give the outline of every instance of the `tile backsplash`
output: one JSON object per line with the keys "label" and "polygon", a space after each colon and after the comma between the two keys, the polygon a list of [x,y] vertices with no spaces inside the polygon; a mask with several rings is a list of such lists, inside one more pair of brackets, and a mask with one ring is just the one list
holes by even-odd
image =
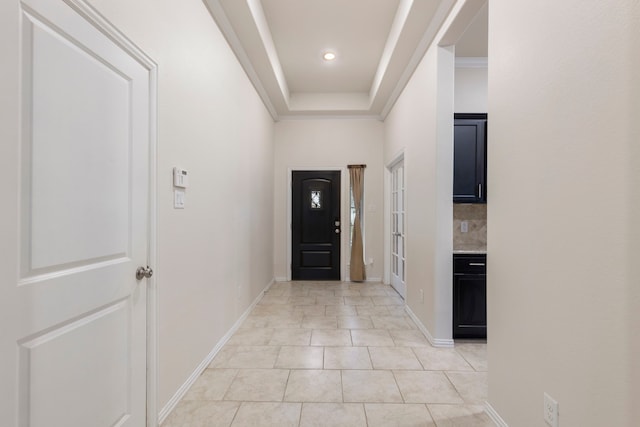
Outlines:
{"label": "tile backsplash", "polygon": [[[486,250],[487,242],[487,204],[463,204],[453,203],[453,250]],[[468,230],[465,234],[461,232],[461,222],[466,221],[468,225]]]}

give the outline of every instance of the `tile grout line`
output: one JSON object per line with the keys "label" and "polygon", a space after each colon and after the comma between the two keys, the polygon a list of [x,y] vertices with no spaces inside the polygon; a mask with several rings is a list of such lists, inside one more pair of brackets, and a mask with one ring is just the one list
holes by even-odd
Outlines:
{"label": "tile grout line", "polygon": [[424,371],[428,371],[427,370],[425,366],[425,365],[417,354],[414,347],[409,347],[416,358],[422,367],[423,372]]}
{"label": "tile grout line", "polygon": [[391,373],[394,379],[394,381],[402,399],[402,403],[405,404],[407,404],[406,399],[400,387],[394,370],[391,370]]}
{"label": "tile grout line", "polygon": [[447,372],[448,371],[442,370],[444,371],[440,371],[444,374],[445,377],[459,396],[463,403],[462,404],[466,405],[468,404],[466,400],[462,395],[460,391],[455,385],[449,376]]}

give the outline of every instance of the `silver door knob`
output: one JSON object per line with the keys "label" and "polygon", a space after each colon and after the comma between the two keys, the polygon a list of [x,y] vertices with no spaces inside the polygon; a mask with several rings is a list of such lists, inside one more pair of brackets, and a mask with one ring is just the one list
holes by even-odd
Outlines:
{"label": "silver door knob", "polygon": [[136,271],[136,278],[137,280],[141,280],[144,278],[148,278],[152,277],[153,273],[153,270],[148,266],[146,267],[138,267]]}
{"label": "silver door knob", "polygon": [[334,230],[336,234],[339,234],[340,233],[340,229],[337,228]]}

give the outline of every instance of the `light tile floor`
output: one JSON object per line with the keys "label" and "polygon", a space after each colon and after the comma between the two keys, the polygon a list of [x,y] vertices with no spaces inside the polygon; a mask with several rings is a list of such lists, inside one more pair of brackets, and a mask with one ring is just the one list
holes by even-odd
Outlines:
{"label": "light tile floor", "polygon": [[274,284],[166,420],[162,427],[318,426],[379,427],[405,426],[460,427],[486,427],[494,425],[482,409],[487,393],[486,343],[457,343],[455,349],[433,348],[404,310],[403,301],[390,286],[372,283],[312,282],[287,282]]}

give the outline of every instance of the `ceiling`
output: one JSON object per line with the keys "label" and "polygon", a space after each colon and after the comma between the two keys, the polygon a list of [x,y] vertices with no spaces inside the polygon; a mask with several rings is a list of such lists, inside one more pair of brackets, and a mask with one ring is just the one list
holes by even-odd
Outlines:
{"label": "ceiling", "polygon": [[[383,118],[391,108],[454,4],[453,0],[203,0],[275,120],[297,116],[365,116]],[[476,33],[465,48],[466,56],[486,56],[486,38],[483,52],[478,46]],[[321,56],[328,51],[335,52],[336,60],[326,62]]]}
{"label": "ceiling", "polygon": [[462,57],[485,58],[488,56],[488,4],[485,4],[477,13],[477,14],[471,23],[455,46],[455,53],[456,57]]}

